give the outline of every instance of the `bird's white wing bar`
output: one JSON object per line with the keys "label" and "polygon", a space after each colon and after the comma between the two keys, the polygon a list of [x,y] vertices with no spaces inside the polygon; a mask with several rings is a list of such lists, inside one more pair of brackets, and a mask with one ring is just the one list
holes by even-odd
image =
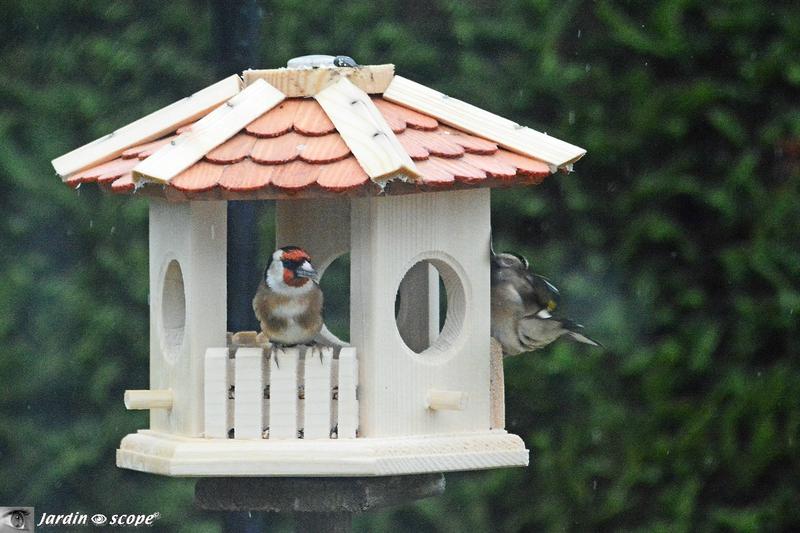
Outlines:
{"label": "bird's white wing bar", "polygon": [[159,150],[136,166],[133,170],[134,181],[145,180],[166,183],[200,159],[210,151],[230,138],[251,122],[284,100],[285,95],[263,80],[257,80],[196,123],[190,130]]}
{"label": "bird's white wing bar", "polygon": [[200,91],[173,103],[109,134],[53,160],[52,164],[56,171],[63,179],[67,179],[69,175],[114,158],[130,147],[150,141],[174,130],[206,114],[211,109],[240,92],[241,80],[238,75],[232,75]]}
{"label": "bird's white wing bar", "polygon": [[400,76],[395,76],[383,95],[385,99],[430,115],[442,122],[449,125],[495,142],[503,147],[518,153],[539,159],[557,168],[568,166],[578,160],[587,152],[583,149],[519,124],[429,88]]}
{"label": "bird's white wing bar", "polygon": [[417,168],[370,97],[346,78],[342,78],[314,96],[330,119],[362,168],[373,181],[382,181],[402,176],[414,179],[420,175]]}

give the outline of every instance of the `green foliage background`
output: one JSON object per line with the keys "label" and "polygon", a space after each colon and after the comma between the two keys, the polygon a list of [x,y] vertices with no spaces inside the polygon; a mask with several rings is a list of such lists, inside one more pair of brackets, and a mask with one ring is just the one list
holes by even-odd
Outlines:
{"label": "green foliage background", "polygon": [[[557,175],[536,188],[493,192],[493,228],[500,248],[519,250],[562,288],[569,311],[607,346],[601,351],[565,343],[506,362],[509,429],[523,437],[531,451],[530,468],[448,476],[449,490],[440,498],[358,519],[359,530],[451,531],[610,530],[641,531],[774,531],[800,528],[800,376],[799,349],[800,277],[800,7],[789,2],[662,0],[656,2],[520,0],[506,2],[404,1],[307,2],[278,0],[264,4],[262,67],[283,65],[288,58],[308,53],[347,53],[363,64],[394,62],[401,74],[589,149],[571,175]],[[0,359],[0,504],[33,505],[46,512],[161,512],[160,530],[218,531],[219,517],[191,508],[193,483],[115,469],[114,450],[123,435],[146,425],[146,415],[123,411],[122,390],[147,385],[147,201],[115,198],[86,187],[76,193],[59,184],[49,160],[215,81],[209,5],[195,0],[164,2],[0,0]],[[267,209],[259,238],[265,251],[272,243]],[[272,517],[269,530],[286,530],[288,522]]]}

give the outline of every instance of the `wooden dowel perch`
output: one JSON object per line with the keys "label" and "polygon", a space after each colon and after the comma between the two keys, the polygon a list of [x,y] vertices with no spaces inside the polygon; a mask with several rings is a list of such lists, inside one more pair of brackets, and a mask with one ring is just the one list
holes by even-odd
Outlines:
{"label": "wooden dowel perch", "polygon": [[436,410],[455,410],[460,411],[465,409],[468,397],[466,393],[459,391],[429,390],[427,394],[426,402],[429,409]]}
{"label": "wooden dowel perch", "polygon": [[171,389],[164,389],[162,390],[126,390],[124,394],[124,401],[126,409],[130,410],[153,409],[171,409],[173,404],[173,393]]}

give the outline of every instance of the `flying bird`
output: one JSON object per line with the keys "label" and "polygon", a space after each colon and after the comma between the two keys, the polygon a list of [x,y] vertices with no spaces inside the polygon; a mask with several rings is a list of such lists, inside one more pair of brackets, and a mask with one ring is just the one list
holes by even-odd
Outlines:
{"label": "flying bird", "polygon": [[598,342],[581,333],[582,326],[566,318],[557,318],[551,314],[559,305],[559,291],[553,284],[543,277],[531,272],[527,259],[520,255],[509,253],[496,254],[492,249],[491,256],[491,335],[501,344],[504,356],[514,355],[543,348],[563,335],[578,342],[600,347]]}
{"label": "flying bird", "polygon": [[260,322],[262,331],[269,338],[271,343],[286,346],[310,343],[321,330],[323,323],[322,313],[323,303],[323,294],[315,279],[317,274],[306,251],[296,246],[285,246],[275,251],[266,267],[252,304],[256,317]]}

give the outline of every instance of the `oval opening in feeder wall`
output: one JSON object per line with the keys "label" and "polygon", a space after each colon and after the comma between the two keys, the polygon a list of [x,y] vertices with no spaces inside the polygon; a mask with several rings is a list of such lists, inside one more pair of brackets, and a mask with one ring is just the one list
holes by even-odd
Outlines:
{"label": "oval opening in feeder wall", "polygon": [[163,284],[161,317],[163,332],[163,339],[165,356],[170,360],[174,360],[181,347],[184,339],[186,315],[186,307],[184,281],[182,271],[179,262],[173,259],[169,263],[165,271]]}
{"label": "oval opening in feeder wall", "polygon": [[[325,296],[326,303],[324,315],[325,327],[329,337],[323,332],[322,336],[335,345],[348,345],[350,338],[350,314],[349,310],[350,290],[350,253],[344,253],[336,257],[329,263],[318,268],[320,275],[319,284]],[[340,302],[339,306],[334,306],[326,302]],[[342,306],[342,302],[348,304]]]}
{"label": "oval opening in feeder wall", "polygon": [[431,259],[417,262],[406,272],[397,290],[395,301],[395,318],[398,331],[405,345],[415,353],[429,355],[446,351],[460,333],[465,311],[464,290],[456,271],[444,261]]}

